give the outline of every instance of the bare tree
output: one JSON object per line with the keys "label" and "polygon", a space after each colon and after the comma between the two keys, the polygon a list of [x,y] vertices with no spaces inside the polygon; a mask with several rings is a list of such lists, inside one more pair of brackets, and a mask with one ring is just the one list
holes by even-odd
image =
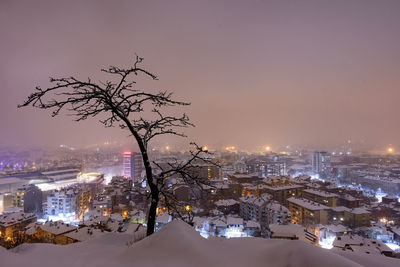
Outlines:
{"label": "bare tree", "polygon": [[[189,167],[193,167],[196,160],[206,160],[203,155],[207,153],[203,148],[195,145],[195,150],[191,152],[191,157],[184,162],[178,162],[170,163],[168,169],[163,168],[155,162],[151,163],[148,153],[148,146],[150,141],[157,136],[169,134],[184,137],[186,136],[178,129],[194,126],[189,120],[188,115],[173,116],[165,115],[164,108],[190,105],[191,103],[174,100],[171,92],[163,91],[154,94],[136,89],[136,81],[131,79],[141,75],[157,81],[157,76],[140,66],[144,59],[136,56],[133,66],[126,69],[113,66],[101,70],[112,77],[113,81],[93,83],[91,78],[83,81],[74,77],[50,78],[50,82],[53,86],[46,89],[36,86],[36,91],[30,95],[26,101],[17,107],[33,106],[42,109],[51,109],[53,117],[59,115],[60,111],[65,110],[74,117],[74,121],[82,121],[92,117],[101,117],[100,122],[107,127],[119,126],[121,129],[128,130],[133,137],[139,147],[145,168],[147,184],[149,188],[149,196],[151,200],[147,220],[147,235],[153,234],[154,230],[157,208],[161,196],[171,210],[177,211],[177,208],[172,208],[172,203],[178,204],[174,201],[170,188],[166,187],[165,179],[178,174],[188,185],[196,185],[207,184],[206,180],[201,180],[187,172]],[[158,169],[156,173],[151,169],[156,165]],[[151,118],[146,117],[150,112]]]}
{"label": "bare tree", "polygon": [[206,177],[200,175],[200,169],[211,165],[219,167],[218,163],[217,163],[211,159],[213,155],[207,151],[205,147],[200,147],[195,143],[191,143],[193,149],[189,151],[189,154],[185,160],[172,159],[164,165],[154,161],[152,162],[154,167],[157,178],[158,186],[160,193],[163,206],[167,209],[168,213],[191,224],[193,223],[193,216],[190,204],[197,204],[190,201],[179,199],[174,191],[183,184],[190,192],[190,196],[194,196],[193,202],[197,202],[202,196],[203,186],[214,187]]}

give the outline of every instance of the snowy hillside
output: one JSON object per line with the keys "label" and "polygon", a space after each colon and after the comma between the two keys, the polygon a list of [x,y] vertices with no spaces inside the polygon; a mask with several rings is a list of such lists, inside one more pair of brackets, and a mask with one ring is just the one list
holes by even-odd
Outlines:
{"label": "snowy hillside", "polygon": [[58,246],[47,244],[25,244],[8,251],[0,247],[0,265],[10,267],[18,266],[41,267],[48,267],[53,266],[62,267],[83,266],[87,267],[118,266],[205,266],[209,267],[216,266],[313,266],[400,266],[400,260],[380,256],[360,255],[342,251],[339,255],[328,250],[324,250],[302,241],[272,240],[257,238],[247,238],[225,239],[217,238],[205,239],[189,226],[180,221],[173,221],[152,236],[127,247],[127,244],[133,237],[127,234],[115,233],[106,234],[88,241],[65,246]]}

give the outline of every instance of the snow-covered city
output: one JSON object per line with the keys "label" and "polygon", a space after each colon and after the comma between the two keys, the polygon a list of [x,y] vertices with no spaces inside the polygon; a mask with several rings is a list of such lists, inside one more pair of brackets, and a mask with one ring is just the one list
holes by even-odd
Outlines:
{"label": "snow-covered city", "polygon": [[125,1],[69,0],[0,0],[0,267],[32,266],[37,267],[175,266],[274,267],[367,266],[400,267],[400,126],[398,122],[400,91],[400,2],[395,0],[299,1],[218,0],[214,1],[176,0]]}

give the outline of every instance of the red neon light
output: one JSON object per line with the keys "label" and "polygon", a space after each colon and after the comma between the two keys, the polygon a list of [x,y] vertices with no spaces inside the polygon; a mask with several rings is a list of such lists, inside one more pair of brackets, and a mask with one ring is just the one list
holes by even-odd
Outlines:
{"label": "red neon light", "polygon": [[130,151],[124,151],[123,154],[126,155],[130,155],[133,153]]}

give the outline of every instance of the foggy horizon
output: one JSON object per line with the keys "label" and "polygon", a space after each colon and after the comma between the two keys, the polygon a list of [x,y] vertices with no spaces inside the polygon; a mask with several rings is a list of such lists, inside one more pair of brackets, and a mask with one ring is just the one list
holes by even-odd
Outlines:
{"label": "foggy horizon", "polygon": [[385,148],[389,143],[396,147],[400,142],[398,121],[400,92],[400,1],[348,1],[167,1],[96,1],[55,3],[51,1],[0,1],[0,32],[2,39],[0,58],[0,119],[1,131],[0,146],[54,146],[62,144],[81,146],[109,141],[129,142],[128,133],[117,128],[104,128],[96,118],[77,123],[65,113],[52,119],[49,111],[30,108],[16,109],[38,85],[45,89],[49,84],[49,77],[73,76],[105,81],[106,76],[99,71],[111,65],[125,67],[133,64],[135,53],[144,58],[144,67],[159,76],[159,81],[137,83],[152,91],[167,90],[173,92],[176,99],[191,102],[191,106],[184,107],[176,111],[187,113],[196,127],[185,130],[189,138],[163,137],[155,142],[187,144],[191,141],[212,146],[236,145],[244,147],[300,145],[324,148],[343,145],[350,139],[352,143]]}

